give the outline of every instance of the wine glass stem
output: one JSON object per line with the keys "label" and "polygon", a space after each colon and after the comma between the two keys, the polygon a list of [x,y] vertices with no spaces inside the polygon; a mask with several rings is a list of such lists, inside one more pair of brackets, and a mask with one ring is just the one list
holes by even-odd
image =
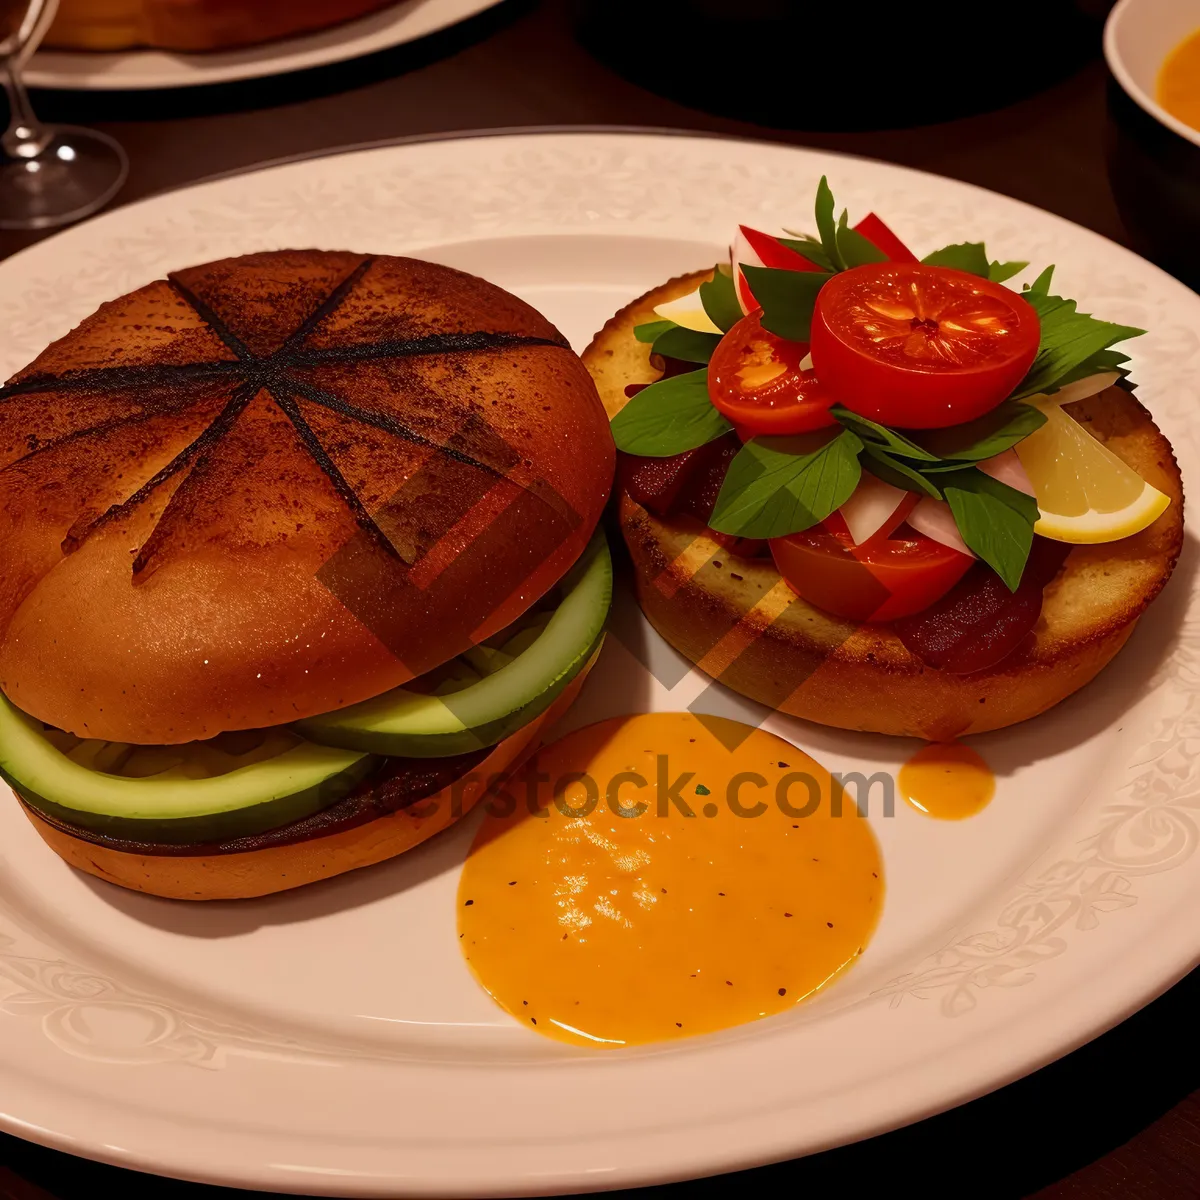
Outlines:
{"label": "wine glass stem", "polygon": [[16,57],[12,55],[0,65],[0,79],[9,102],[10,118],[8,126],[0,141],[6,154],[12,158],[32,159],[42,152],[50,136],[37,119],[20,75]]}

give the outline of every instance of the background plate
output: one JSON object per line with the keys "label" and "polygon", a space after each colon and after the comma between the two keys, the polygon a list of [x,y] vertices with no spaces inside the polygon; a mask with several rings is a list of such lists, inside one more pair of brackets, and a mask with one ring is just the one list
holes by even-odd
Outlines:
{"label": "background plate", "polygon": [[[972,740],[998,772],[998,798],[973,821],[937,824],[904,807],[871,815],[888,866],[889,900],[877,935],[857,966],[811,1004],[723,1035],[621,1053],[585,1054],[535,1036],[497,1010],[472,981],[454,943],[454,889],[471,822],[402,859],[300,892],[253,902],[191,906],[136,896],[74,873],[43,846],[14,803],[0,806],[0,1128],[71,1152],[167,1174],[245,1186],[339,1195],[552,1193],[683,1178],[793,1156],[882,1131],[961,1102],[1033,1070],[1113,1024],[1181,977],[1198,959],[1200,781],[1200,644],[1191,537],[1174,581],[1101,681],[1034,723]],[[808,227],[815,182],[823,172],[855,215],[876,207],[919,252],[962,238],[985,238],[993,256],[1058,263],[1060,287],[1106,317],[1151,330],[1133,345],[1141,394],[1174,442],[1187,480],[1197,477],[1200,298],[1138,258],[1089,232],[995,194],[891,166],[769,145],[666,136],[540,134],[428,143],[299,162],[183,190],[110,213],[0,263],[1,370],[8,375],[104,300],[186,264],[257,249],[311,245],[418,254],[483,274],[539,305],[580,348],[616,307],[670,275],[713,263],[737,222]],[[692,704],[760,715],[697,675],[660,643],[622,596],[608,646],[569,722],[574,726],[614,713]],[[772,715],[767,724],[836,770],[894,770],[916,743],[834,731]]]}
{"label": "background plate", "polygon": [[41,50],[34,55],[23,72],[28,87],[91,90],[131,90],[184,87],[264,77],[343,61],[401,45],[465,20],[493,6],[498,0],[403,0],[382,11],[315,33],[236,50],[187,54],[145,49],[106,53]]}

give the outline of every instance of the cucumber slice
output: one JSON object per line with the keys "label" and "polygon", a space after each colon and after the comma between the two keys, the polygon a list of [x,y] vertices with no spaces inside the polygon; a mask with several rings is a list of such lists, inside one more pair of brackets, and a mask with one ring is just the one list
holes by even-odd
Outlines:
{"label": "cucumber slice", "polygon": [[313,744],[284,729],[225,735],[208,742],[168,747],[129,745],[82,740],[44,726],[0,696],[0,775],[33,807],[67,823],[134,841],[179,844],[214,842],[263,832],[313,814],[340,800],[378,764],[376,756]]}
{"label": "cucumber slice", "polygon": [[[313,742],[401,757],[436,757],[454,755],[497,744],[544,712],[591,658],[601,641],[612,594],[612,565],[607,543],[599,529],[582,556],[563,581],[561,602],[553,612],[527,615],[492,641],[491,654],[468,652],[470,671],[450,670],[434,693],[408,684],[358,704],[300,722],[294,727]],[[483,676],[451,691],[444,686],[445,679],[479,674]]]}

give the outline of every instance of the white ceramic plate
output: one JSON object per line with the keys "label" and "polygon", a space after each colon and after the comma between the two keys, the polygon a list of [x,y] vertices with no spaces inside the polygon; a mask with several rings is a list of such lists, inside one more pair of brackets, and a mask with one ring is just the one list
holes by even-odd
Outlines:
{"label": "white ceramic plate", "polygon": [[[817,1000],[785,1016],[668,1047],[589,1055],[541,1038],[498,1011],[473,982],[456,948],[454,892],[471,822],[400,860],[300,892],[256,902],[192,906],[133,895],[75,873],[44,847],[13,802],[0,808],[0,1127],[24,1137],[122,1165],[240,1186],[340,1195],[556,1193],[696,1176],[806,1153],[892,1128],[976,1096],[1031,1071],[1113,1025],[1189,971],[1199,956],[1200,634],[1191,539],[1175,580],[1102,680],[1040,720],[974,741],[1000,776],[997,800],[973,821],[937,824],[900,804],[892,818],[871,814],[888,865],[889,895],[879,931],[857,966]],[[182,265],[262,248],[315,245],[423,255],[485,275],[539,305],[580,347],[617,306],[670,275],[713,263],[737,220],[768,228],[807,225],[816,180],[824,171],[854,214],[877,207],[915,249],[981,236],[996,256],[1058,263],[1060,286],[1109,318],[1152,330],[1135,344],[1141,393],[1174,441],[1189,481],[1200,478],[1196,380],[1200,375],[1200,298],[1130,253],[1062,220],[985,191],[882,164],[768,145],[670,136],[542,134],[427,143],[300,162],[202,185],[114,211],[0,264],[0,367],[7,375],[104,300]],[[686,707],[706,686],[644,628],[660,684],[612,637],[570,724],[631,710]],[[836,769],[894,770],[916,745],[773,718],[768,725]]]}
{"label": "white ceramic plate", "polygon": [[25,68],[25,82],[33,88],[103,90],[132,90],[181,87],[221,83],[275,75],[348,60],[407,43],[457,23],[492,7],[498,0],[401,0],[389,8],[323,31],[236,50],[187,54],[145,49],[99,53],[42,50],[36,53]]}

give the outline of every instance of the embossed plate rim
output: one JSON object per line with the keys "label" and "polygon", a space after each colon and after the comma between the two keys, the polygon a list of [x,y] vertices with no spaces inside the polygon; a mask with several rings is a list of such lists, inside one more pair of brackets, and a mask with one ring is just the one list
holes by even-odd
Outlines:
{"label": "embossed plate rim", "polygon": [[[1112,1025],[1179,978],[1198,958],[1193,909],[1200,887],[1200,858],[1194,855],[1196,788],[1182,747],[1191,739],[1200,660],[1200,618],[1195,600],[1177,649],[1119,743],[1146,762],[1080,810],[1135,834],[1187,830],[1183,857],[1140,864],[1131,849],[1051,847],[1008,899],[1021,906],[1050,899],[1099,923],[1036,926],[1038,941],[1004,941],[1021,923],[1001,910],[963,916],[962,927],[928,962],[812,1025],[746,1027],[742,1036],[689,1043],[669,1053],[504,1065],[371,1062],[340,1045],[304,1046],[287,1031],[204,1026],[221,1014],[181,1012],[176,998],[150,994],[136,981],[113,980],[39,939],[10,904],[0,912],[4,974],[0,1126],[21,1136],[123,1165],[235,1185],[349,1195],[553,1192],[645,1183],[725,1170],[819,1149],[902,1124],[982,1093],[1051,1060]],[[147,279],[146,260],[182,263],[290,237],[303,206],[316,204],[330,227],[362,210],[355,182],[375,187],[376,214],[408,223],[402,242],[412,247],[535,232],[713,239],[733,217],[778,216],[784,183],[832,168],[847,184],[838,190],[856,208],[864,191],[886,188],[910,224],[976,215],[986,231],[999,223],[1074,255],[1073,292],[1111,302],[1148,296],[1189,321],[1160,326],[1138,366],[1164,396],[1164,416],[1192,475],[1199,439],[1182,381],[1195,371],[1200,300],[1137,257],[1055,217],[962,184],[863,160],[748,142],[658,135],[546,133],[366,149],[344,158],[311,159],[197,186],[122,209],[33,248],[0,266],[0,316],[10,327],[4,356],[17,366],[100,298]],[[340,1104],[420,1101],[433,1112],[470,1114],[501,1089],[514,1113],[533,1113],[532,1122],[444,1124],[423,1138],[398,1126],[388,1138],[288,1132],[245,1107],[226,1118],[212,1097],[247,1085],[256,1097],[330,1085]],[[63,1053],[96,1001],[161,1016],[163,1033],[147,1039],[150,1057],[134,1065]],[[631,1120],[619,1142],[536,1119],[567,1093],[597,1104],[642,1095],[667,1104],[652,1120]],[[867,1081],[834,1070],[811,1034],[816,1024],[844,1039],[876,1038],[880,1066]],[[983,996],[963,1018],[920,996]],[[413,181],[439,185],[438,204],[421,208]],[[804,1097],[800,1074],[823,1072],[829,1087]],[[1144,882],[1131,908],[1130,880],[1141,871]],[[703,1092],[720,1092],[721,1111],[706,1103]],[[32,1017],[48,1036],[26,1037]],[[1129,295],[1112,296],[1114,271]],[[779,1068],[795,1053],[796,1077]]]}

